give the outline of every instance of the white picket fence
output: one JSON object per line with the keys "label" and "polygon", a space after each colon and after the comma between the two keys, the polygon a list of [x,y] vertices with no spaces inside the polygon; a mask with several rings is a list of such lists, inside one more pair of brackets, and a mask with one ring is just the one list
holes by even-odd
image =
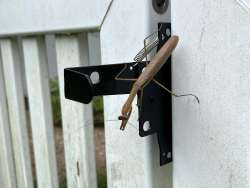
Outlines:
{"label": "white picket fence", "polygon": [[[27,134],[27,121],[25,109],[24,98],[23,80],[26,80],[28,95],[32,134],[36,167],[37,181],[39,187],[58,187],[58,180],[56,164],[52,114],[50,97],[47,54],[45,40],[45,36],[21,37],[21,48],[19,48],[17,37],[0,39],[1,62],[0,66],[1,86],[0,94],[1,98],[1,148],[1,168],[3,179],[3,187],[33,187],[33,181],[30,156],[30,152]],[[63,71],[65,67],[73,66],[88,65],[88,57],[87,34],[81,33],[80,34],[64,35],[56,36],[55,40],[60,88],[62,114],[66,163],[67,173],[67,179],[69,187],[96,187],[96,179],[94,154],[93,125],[92,110],[91,105],[81,105],[65,99],[64,94]],[[24,62],[25,76],[21,72],[22,60]]]}
{"label": "white picket fence", "polygon": [[[102,64],[129,62],[143,45],[143,39],[157,29],[157,22],[170,22],[170,7],[166,14],[156,14],[152,7],[152,0],[112,0],[74,0],[22,0],[1,0],[0,7],[0,188],[33,188],[34,186],[27,132],[28,119],[25,111],[24,90],[23,86],[26,82],[30,114],[32,135],[33,133],[37,184],[39,188],[55,188],[59,187],[56,165],[51,106],[49,95],[47,49],[45,37],[48,32],[54,34],[55,38],[54,44],[56,57],[59,80],[62,112],[66,170],[68,188],[97,188],[94,154],[92,107],[64,99],[63,68],[91,64],[90,57],[100,49],[96,56]],[[159,151],[155,135],[142,138],[138,137],[136,109],[132,114],[131,123],[135,126],[128,126],[124,132],[119,131],[119,121],[114,121],[120,113],[121,107],[125,100],[124,96],[109,96],[104,98],[105,132],[108,188],[199,188],[250,187],[250,132],[249,123],[250,111],[249,84],[250,76],[249,71],[250,43],[249,0],[192,1],[174,0],[171,4],[172,33],[180,36],[180,42],[172,57],[173,91],[184,93],[194,93],[200,98],[200,105],[188,98],[173,99],[173,171],[171,164],[159,168]],[[87,38],[92,30],[100,32],[100,46],[91,50]],[[25,68],[25,75],[20,69]]]}
{"label": "white picket fence", "polygon": [[[36,179],[38,188],[59,188],[56,160],[52,112],[49,83],[48,69],[48,47],[46,37],[49,27],[58,27],[52,24],[42,32],[38,23],[36,28],[34,25],[23,33],[10,27],[0,29],[0,188],[34,188],[34,179]],[[168,21],[170,16],[156,14],[153,10],[151,0],[147,1],[141,0],[135,3],[133,0],[125,1],[120,0],[113,2],[108,14],[108,19],[104,22],[99,18],[93,21],[99,24],[103,28],[95,27],[95,29],[100,31],[100,41],[99,46],[94,45],[94,49],[88,42],[92,35],[90,31],[93,26],[88,22],[80,28],[75,29],[71,26],[67,29],[64,24],[61,29],[52,30],[54,38],[50,43],[55,47],[53,52],[49,51],[56,56],[56,61],[59,81],[61,110],[63,129],[67,182],[68,188],[96,188],[97,184],[93,129],[93,117],[91,104],[86,105],[64,99],[64,67],[86,66],[98,61],[103,64],[126,62],[131,61],[136,52],[142,47],[144,38],[157,28],[157,21]],[[137,187],[156,188],[171,187],[171,166],[167,165],[163,167],[159,167],[159,152],[156,136],[140,138],[135,127],[129,126],[124,133],[119,130],[119,121],[108,121],[117,119],[122,104],[125,100],[124,96],[104,97],[105,130],[108,187],[130,188]],[[29,121],[29,117],[33,139],[33,147],[35,159],[36,177],[33,177],[29,144],[28,139]],[[27,93],[30,115],[26,115],[24,85],[27,85]],[[132,124],[138,125],[136,110],[131,120]],[[110,5],[110,0],[104,2],[105,11]],[[97,7],[99,1],[95,0],[93,4]],[[106,11],[99,12],[104,17]],[[4,22],[0,12],[0,21]],[[86,20],[91,20],[89,14]],[[149,14],[154,19],[148,19]],[[140,8],[141,13],[137,14]],[[68,21],[72,23],[74,19]],[[20,27],[25,26],[20,23]],[[93,62],[89,56],[93,58]]]}
{"label": "white picket fence", "polygon": [[[52,113],[49,84],[47,46],[44,34],[43,36],[29,36],[19,38],[13,37],[0,39],[0,50],[1,54],[0,63],[0,103],[0,165],[0,180],[1,187],[11,188],[13,187],[30,188],[34,187],[34,179],[36,179],[38,187],[46,187],[55,188],[59,186],[58,181],[58,175],[56,161]],[[89,56],[88,33],[77,33],[68,35],[55,35],[54,40],[55,49],[59,79],[61,108],[67,177],[67,184],[69,188],[80,187],[93,188],[97,187],[96,167],[95,160],[93,129],[93,117],[91,104],[85,105],[65,99],[64,94],[64,68],[78,66],[89,65]],[[117,185],[123,185],[123,187],[140,187],[144,182],[136,184],[145,178],[154,179],[160,174],[165,174],[154,169],[159,169],[159,156],[157,151],[156,154],[148,153],[147,146],[151,147],[151,139],[140,138],[136,129],[129,127],[125,134],[119,131],[119,121],[115,122],[107,120],[106,125],[106,129],[108,136],[106,136],[108,165],[107,170],[109,181],[109,187],[117,187]],[[37,178],[33,177],[31,163],[30,151],[28,137],[28,125],[31,125],[36,172]],[[29,110],[29,116],[26,115],[24,85],[27,85]],[[107,119],[113,118],[113,112],[108,113],[106,112],[115,110],[113,108],[105,107]],[[152,148],[152,152],[158,147],[156,143],[152,143],[156,148]],[[125,151],[122,146],[131,146]],[[21,65],[26,70],[24,75]],[[153,163],[156,163],[154,167],[148,166]],[[153,176],[148,178],[147,172]],[[120,106],[123,100],[120,96]],[[125,174],[130,171],[134,172],[131,174]],[[113,99],[109,97],[106,102]],[[167,169],[162,167],[163,172]],[[140,148],[142,145],[146,149]],[[152,158],[152,154],[157,158]],[[157,140],[154,136],[153,140]]]}

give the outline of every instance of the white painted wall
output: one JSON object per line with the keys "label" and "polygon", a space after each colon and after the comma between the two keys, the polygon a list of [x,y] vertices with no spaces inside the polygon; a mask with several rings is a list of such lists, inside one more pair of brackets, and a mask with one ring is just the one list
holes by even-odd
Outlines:
{"label": "white painted wall", "polygon": [[[250,15],[247,11],[246,7],[242,8],[236,0],[219,0],[221,1],[193,0],[186,1],[180,0],[174,0],[172,3],[172,23],[173,33],[180,36],[180,42],[173,56],[172,68],[173,72],[173,90],[179,93],[187,93],[191,92],[199,96],[200,104],[197,104],[193,98],[173,98],[173,155],[174,159],[173,168],[173,188],[245,188],[250,187],[250,75]],[[244,1],[250,5],[249,0]]]}

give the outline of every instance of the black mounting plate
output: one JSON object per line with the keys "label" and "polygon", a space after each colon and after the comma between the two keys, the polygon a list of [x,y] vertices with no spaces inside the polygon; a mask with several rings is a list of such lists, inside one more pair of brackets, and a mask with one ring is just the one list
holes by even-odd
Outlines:
{"label": "black mounting plate", "polygon": [[[138,63],[136,62],[129,63],[113,64],[108,65],[94,66],[80,67],[68,68],[64,70],[65,88],[65,97],[68,99],[80,102],[85,104],[90,102],[94,96],[108,95],[127,94],[129,93],[133,85],[133,81],[125,80],[117,80],[116,76],[124,69],[123,73],[118,77],[127,78],[138,78],[138,77],[148,62],[144,62],[140,63],[136,66],[132,66]],[[138,100],[143,102],[138,103],[139,115],[139,135],[143,137],[156,133],[158,137],[158,141],[160,150],[160,165],[163,165],[172,161],[172,110],[171,95],[169,94],[153,81],[151,81],[138,95]],[[154,78],[169,89],[171,89],[171,58],[170,57]],[[159,50],[163,44],[167,41],[170,36],[171,27],[170,23],[159,23],[158,26],[159,29],[158,34],[159,42],[157,51]],[[99,75],[99,82],[95,84],[90,80],[93,73]],[[145,122],[150,125],[146,131],[144,126]]]}

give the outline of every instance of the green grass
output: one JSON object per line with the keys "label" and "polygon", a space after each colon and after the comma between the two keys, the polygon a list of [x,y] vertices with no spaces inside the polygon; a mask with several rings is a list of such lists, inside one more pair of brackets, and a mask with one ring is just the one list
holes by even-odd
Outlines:
{"label": "green grass", "polygon": [[61,111],[60,100],[59,91],[58,80],[56,79],[51,79],[50,82],[51,99],[52,105],[52,109],[53,115],[54,125],[61,125]]}
{"label": "green grass", "polygon": [[105,172],[97,171],[97,179],[98,183],[97,181],[98,185],[98,188],[107,188],[107,177]]}
{"label": "green grass", "polygon": [[96,126],[101,125],[103,126],[104,121],[103,110],[103,97],[99,96],[98,97],[94,97],[93,101],[92,105],[93,104],[94,121],[94,123]]}
{"label": "green grass", "polygon": [[66,176],[62,177],[64,178],[60,178],[59,187],[60,188],[67,188],[67,183]]}
{"label": "green grass", "polygon": [[[105,172],[97,171],[97,182],[98,188],[107,188],[107,179],[106,174]],[[64,178],[61,178],[59,185],[60,188],[67,188],[67,182],[66,177],[62,177]]]}

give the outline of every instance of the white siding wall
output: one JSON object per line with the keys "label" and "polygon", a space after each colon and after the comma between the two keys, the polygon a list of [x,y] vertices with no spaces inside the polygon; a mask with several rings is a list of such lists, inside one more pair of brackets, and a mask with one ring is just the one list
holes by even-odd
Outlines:
{"label": "white siding wall", "polygon": [[174,188],[226,188],[230,187],[239,188],[243,188],[250,187],[250,116],[250,21],[250,14],[244,9],[234,0],[222,0],[218,1],[196,0],[185,1],[181,0],[176,0],[172,2],[172,23],[173,33],[180,36],[180,42],[173,56],[173,90],[182,93],[192,92],[200,97],[200,105],[192,98],[173,98],[173,147],[174,151],[173,176],[173,182]]}

